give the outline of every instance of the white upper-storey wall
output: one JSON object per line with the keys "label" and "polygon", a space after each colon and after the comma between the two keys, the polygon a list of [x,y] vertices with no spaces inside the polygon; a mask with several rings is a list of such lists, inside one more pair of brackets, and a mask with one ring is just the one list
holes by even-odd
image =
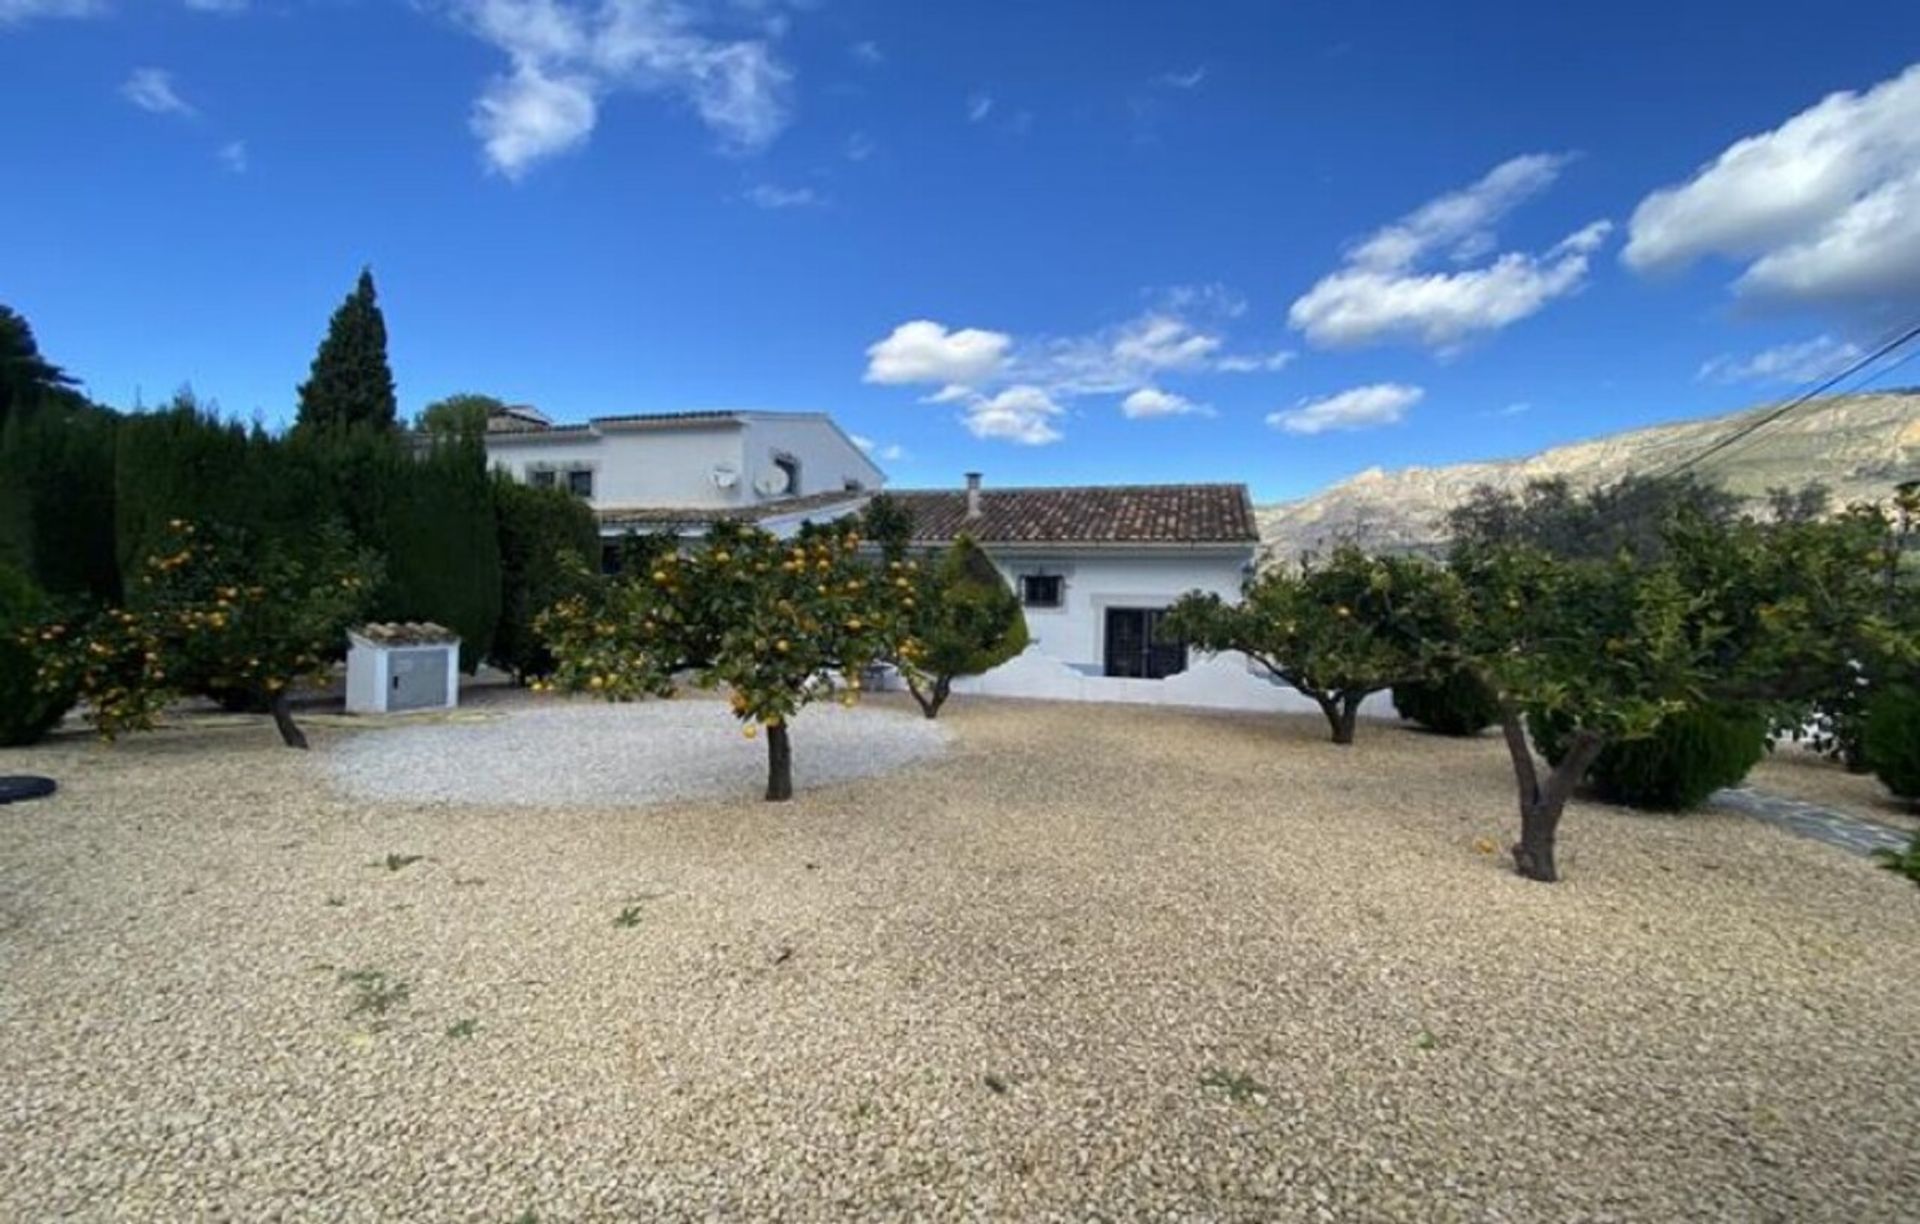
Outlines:
{"label": "white upper-storey wall", "polygon": [[[592,472],[591,504],[597,509],[656,507],[707,509],[747,506],[783,498],[857,487],[872,490],[884,485],[885,476],[825,414],[731,413],[678,419],[599,419],[584,426],[486,435],[489,464],[507,470],[515,479],[531,482],[540,471],[553,472],[556,483],[566,488],[571,472]],[[799,482],[776,493],[759,491],[764,478],[796,472]]]}

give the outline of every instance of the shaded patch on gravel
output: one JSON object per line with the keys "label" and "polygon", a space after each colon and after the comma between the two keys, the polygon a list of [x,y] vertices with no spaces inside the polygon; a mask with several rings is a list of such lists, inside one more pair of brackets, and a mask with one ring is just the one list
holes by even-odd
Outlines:
{"label": "shaded patch on gravel", "polygon": [[[765,745],[746,738],[723,707],[711,701],[680,700],[629,704],[570,704],[518,709],[506,717],[483,722],[414,724],[384,728],[348,738],[324,756],[334,783],[352,795],[375,800],[545,807],[589,805],[637,806],[716,797],[751,797],[765,787]],[[948,735],[941,725],[898,710],[820,706],[810,709],[793,722],[796,788],[886,774],[945,752]]]}

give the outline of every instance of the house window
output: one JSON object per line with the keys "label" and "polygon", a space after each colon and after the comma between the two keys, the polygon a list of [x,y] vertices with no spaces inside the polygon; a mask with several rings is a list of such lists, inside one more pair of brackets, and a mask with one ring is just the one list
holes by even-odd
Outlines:
{"label": "house window", "polygon": [[623,572],[623,557],[624,549],[621,541],[604,541],[601,546],[600,557],[600,571],[603,575],[616,576]]}
{"label": "house window", "polygon": [[527,471],[527,481],[531,486],[541,488],[552,488],[556,486],[557,473],[549,468],[534,468]]}
{"label": "house window", "polygon": [[775,468],[785,475],[785,485],[784,496],[798,496],[801,492],[800,478],[801,474],[799,461],[793,455],[775,455],[773,462]]}
{"label": "house window", "polygon": [[593,473],[591,469],[575,469],[570,471],[567,476],[567,487],[570,493],[582,498],[591,499],[593,495]]}
{"label": "house window", "polygon": [[1029,574],[1021,576],[1021,599],[1024,606],[1030,608],[1058,608],[1062,606],[1063,594],[1063,578],[1058,575]]}

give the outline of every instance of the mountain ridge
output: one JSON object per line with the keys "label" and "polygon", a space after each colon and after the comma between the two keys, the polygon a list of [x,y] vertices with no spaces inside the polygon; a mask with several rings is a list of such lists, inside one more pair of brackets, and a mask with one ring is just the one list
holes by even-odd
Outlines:
{"label": "mountain ridge", "polygon": [[[1782,406],[1777,402],[1715,416],[1650,426],[1557,446],[1520,458],[1394,469],[1371,467],[1308,497],[1255,507],[1264,555],[1276,561],[1350,541],[1372,550],[1433,552],[1445,545],[1445,512],[1483,484],[1514,490],[1535,479],[1562,478],[1580,489],[1611,483],[1629,475],[1665,472],[1696,456],[1741,425]],[[1885,497],[1897,481],[1920,478],[1920,387],[1838,395],[1813,399],[1707,459],[1696,471],[1746,499],[1759,499],[1770,489],[1818,482],[1829,487],[1836,508],[1856,500]]]}

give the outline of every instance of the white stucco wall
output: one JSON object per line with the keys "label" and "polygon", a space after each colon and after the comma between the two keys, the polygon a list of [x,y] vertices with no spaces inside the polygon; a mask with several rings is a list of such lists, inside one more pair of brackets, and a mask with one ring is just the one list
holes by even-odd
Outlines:
{"label": "white stucco wall", "polygon": [[[755,491],[755,481],[773,468],[776,456],[790,456],[800,464],[800,485],[785,495],[802,495],[842,489],[850,479],[869,489],[878,489],[885,477],[826,417],[814,415],[748,414],[739,419],[707,423],[627,426],[612,421],[588,431],[557,434],[492,434],[486,440],[490,465],[506,468],[515,479],[528,482],[531,472],[544,468],[558,471],[562,485],[568,469],[583,467],[593,470],[595,508],[678,507],[709,509],[748,505],[771,500]],[[713,471],[724,464],[738,473],[738,480],[727,490],[713,484]]]}
{"label": "white stucco wall", "polygon": [[[1320,712],[1312,700],[1281,684],[1237,652],[1212,655],[1191,651],[1187,671],[1157,680],[1104,676],[1106,608],[1166,608],[1188,591],[1201,590],[1236,600],[1253,550],[1149,552],[1059,550],[1050,553],[987,549],[1017,594],[1023,573],[1059,574],[1064,579],[1061,609],[1025,609],[1031,644],[1023,655],[984,675],[955,682],[955,692],[1018,698],[1188,706],[1255,711]],[[1394,717],[1387,695],[1375,694],[1361,708],[1364,716]]]}

